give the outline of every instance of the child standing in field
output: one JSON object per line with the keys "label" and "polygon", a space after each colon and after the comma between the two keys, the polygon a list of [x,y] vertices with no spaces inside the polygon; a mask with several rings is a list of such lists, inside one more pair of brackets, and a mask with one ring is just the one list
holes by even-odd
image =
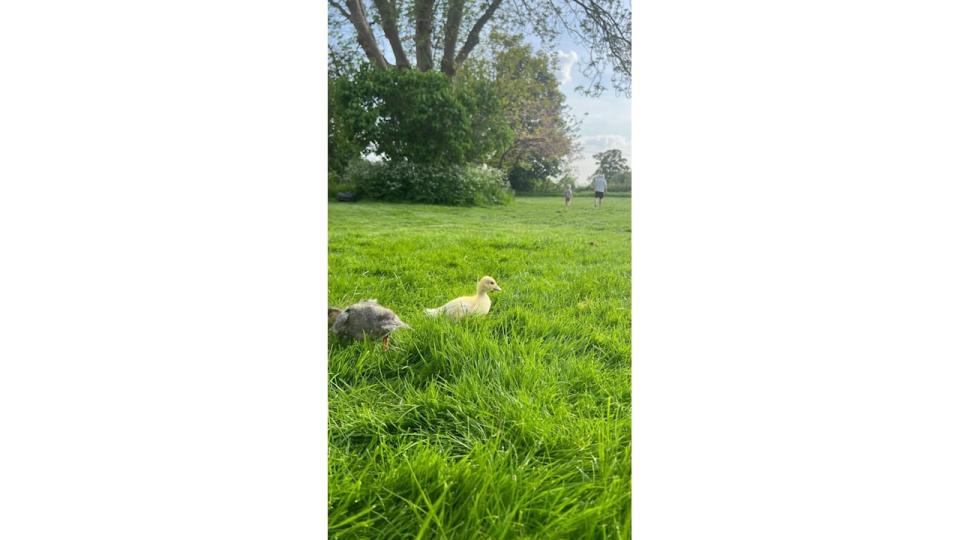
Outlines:
{"label": "child standing in field", "polygon": [[572,196],[572,190],[569,184],[566,188],[564,195],[565,203],[565,207],[569,207],[571,202]]}

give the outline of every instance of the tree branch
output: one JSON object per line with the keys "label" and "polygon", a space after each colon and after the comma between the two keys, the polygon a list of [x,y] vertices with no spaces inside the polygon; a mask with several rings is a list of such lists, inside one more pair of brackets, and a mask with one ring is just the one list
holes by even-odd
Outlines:
{"label": "tree branch", "polygon": [[328,0],[329,4],[338,10],[346,19],[350,20],[351,18],[350,14],[340,3],[335,0]]}
{"label": "tree branch", "polygon": [[[583,0],[567,0],[568,2],[580,7],[588,20],[598,27],[601,40],[608,52],[615,60],[614,64],[630,76],[631,70],[630,54],[631,50],[631,39],[624,29],[624,25],[619,24],[623,21],[617,19],[617,14],[612,13],[594,0],[586,0],[586,4]],[[570,27],[561,19],[565,26]],[[620,13],[621,20],[624,14]]]}
{"label": "tree branch", "polygon": [[449,0],[447,11],[447,16],[444,28],[444,41],[443,56],[441,62],[441,70],[447,75],[452,77],[455,73],[455,59],[456,47],[463,14],[464,0]]}
{"label": "tree branch", "polygon": [[580,0],[570,0],[574,3],[581,7],[589,17],[601,27],[607,36],[611,36],[623,41],[630,47],[632,39],[624,34],[622,26],[617,24],[616,17],[601,5],[594,0],[588,0],[589,5],[585,4]]}
{"label": "tree branch", "polygon": [[411,67],[407,58],[400,39],[397,23],[397,10],[393,0],[373,0],[380,15],[382,28],[385,36],[390,44],[396,60],[396,66],[400,69],[406,69]]}
{"label": "tree branch", "polygon": [[417,68],[421,71],[427,71],[431,70],[433,66],[432,33],[434,2],[436,0],[415,0],[414,4],[415,24],[415,39]]}
{"label": "tree branch", "polygon": [[376,39],[367,20],[366,13],[361,0],[346,0],[349,11],[349,19],[357,31],[357,38],[360,45],[371,62],[378,67],[385,69],[388,65],[384,57],[377,44]]}
{"label": "tree branch", "polygon": [[456,64],[459,65],[463,63],[473,49],[479,42],[480,34],[484,26],[492,17],[494,13],[499,7],[503,0],[493,0],[484,12],[478,19],[473,26],[462,48],[456,57]]}

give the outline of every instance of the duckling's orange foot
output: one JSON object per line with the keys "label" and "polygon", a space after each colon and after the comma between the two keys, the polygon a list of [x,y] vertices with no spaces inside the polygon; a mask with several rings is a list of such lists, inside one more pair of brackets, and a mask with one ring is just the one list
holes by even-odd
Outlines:
{"label": "duckling's orange foot", "polygon": [[387,351],[389,347],[389,335],[387,335],[382,338],[382,349],[383,351]]}

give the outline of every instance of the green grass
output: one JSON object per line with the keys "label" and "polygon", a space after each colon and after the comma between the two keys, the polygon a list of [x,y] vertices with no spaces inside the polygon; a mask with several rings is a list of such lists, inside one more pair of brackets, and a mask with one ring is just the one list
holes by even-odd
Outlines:
{"label": "green grass", "polygon": [[[611,198],[597,211],[589,198],[575,197],[572,209],[563,209],[562,198],[520,198],[508,207],[463,208],[377,203],[329,204],[329,304],[340,307],[365,298],[376,298],[415,329],[395,332],[388,352],[381,351],[378,342],[331,342],[329,360],[329,532],[331,538],[432,538],[465,539],[506,538],[575,539],[630,538],[630,198]],[[476,279],[488,273],[505,289],[492,295],[493,306],[488,316],[460,322],[425,317],[422,309],[474,291]]]}

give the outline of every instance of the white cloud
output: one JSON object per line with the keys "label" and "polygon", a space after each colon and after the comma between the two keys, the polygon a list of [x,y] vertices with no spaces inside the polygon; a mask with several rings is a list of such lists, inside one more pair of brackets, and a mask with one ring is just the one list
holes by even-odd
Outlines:
{"label": "white cloud", "polygon": [[597,165],[592,156],[597,153],[612,149],[619,149],[627,160],[631,160],[630,147],[630,140],[625,136],[614,134],[601,134],[581,137],[579,141],[582,150],[581,157],[571,161],[574,176],[580,186],[588,183],[587,179],[596,169]]}
{"label": "white cloud", "polygon": [[585,153],[594,153],[612,149],[620,149],[625,155],[629,155],[630,149],[630,143],[625,136],[614,134],[601,134],[582,137],[579,141]]}
{"label": "white cloud", "polygon": [[575,50],[568,53],[558,49],[557,54],[559,62],[559,83],[564,84],[569,83],[572,79],[572,69],[579,59],[578,55]]}

